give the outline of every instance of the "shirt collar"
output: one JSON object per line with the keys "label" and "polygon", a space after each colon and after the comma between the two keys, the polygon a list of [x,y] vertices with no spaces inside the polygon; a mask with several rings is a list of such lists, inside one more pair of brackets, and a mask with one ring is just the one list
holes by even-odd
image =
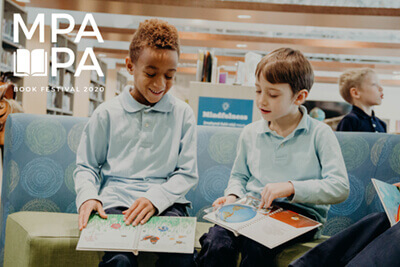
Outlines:
{"label": "shirt collar", "polygon": [[148,106],[140,103],[135,99],[132,96],[129,91],[132,87],[129,85],[127,85],[120,96],[120,100],[123,107],[127,112],[137,112],[143,109],[153,110],[155,111],[164,112],[168,112],[172,111],[173,106],[174,102],[174,98],[168,94],[168,93],[164,95],[160,101],[153,106]]}
{"label": "shirt collar", "polygon": [[[309,118],[307,110],[303,105],[300,105],[299,108],[302,113],[302,118],[299,123],[298,125],[292,133],[291,135],[303,129],[304,129],[306,133],[309,129]],[[261,134],[264,133],[270,133],[275,132],[270,129],[268,123],[269,125],[268,121],[264,120],[263,119],[262,123],[257,132]]]}
{"label": "shirt collar", "polygon": [[371,116],[370,116],[366,113],[360,108],[354,105],[352,107],[352,112],[353,112],[359,116],[365,119],[368,119],[372,117],[375,117],[375,114],[373,110],[372,111]]}

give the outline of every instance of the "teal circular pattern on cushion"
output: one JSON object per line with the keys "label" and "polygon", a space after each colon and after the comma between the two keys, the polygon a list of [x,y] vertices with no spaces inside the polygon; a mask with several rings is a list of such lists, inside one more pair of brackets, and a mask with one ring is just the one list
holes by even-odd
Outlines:
{"label": "teal circular pattern on cushion", "polygon": [[67,213],[72,213],[76,214],[77,213],[77,209],[75,201],[74,201],[70,203],[67,207],[65,211]]}
{"label": "teal circular pattern on cushion", "polygon": [[349,175],[350,188],[350,192],[349,196],[346,201],[343,202],[338,204],[332,205],[329,211],[329,213],[337,215],[346,216],[351,214],[355,212],[361,205],[363,201],[364,197],[364,187],[362,182],[356,177],[352,175]]}
{"label": "teal circular pattern on cushion", "polygon": [[60,212],[60,210],[56,203],[53,202],[53,201],[46,199],[33,199],[27,203],[22,207],[21,211],[34,211],[53,212]]}
{"label": "teal circular pattern on cushion", "polygon": [[214,202],[218,197],[222,197],[228,181],[230,174],[230,169],[224,166],[215,166],[208,169],[200,176],[199,183],[199,189],[203,197],[210,203]]}
{"label": "teal circular pattern on cushion", "polygon": [[[13,152],[17,151],[23,142],[24,138],[24,129],[22,125],[17,121],[13,120],[11,126],[12,124],[12,132],[11,134],[11,129],[7,129],[7,131],[5,131],[5,138],[4,140],[5,144],[5,148],[10,151]],[[5,127],[8,128],[10,127]]]}
{"label": "teal circular pattern on cushion", "polygon": [[8,188],[8,194],[10,195],[16,187],[18,185],[20,178],[20,173],[18,164],[13,160],[10,160],[8,163],[7,168],[6,177]]}
{"label": "teal circular pattern on cushion", "polygon": [[344,160],[346,164],[347,171],[355,169],[362,165],[368,157],[369,153],[369,147],[368,143],[364,138],[357,136],[351,135],[353,136],[348,136],[344,137],[340,143],[341,148]]}
{"label": "teal circular pattern on cushion", "polygon": [[395,145],[390,156],[389,163],[390,161],[390,165],[392,169],[392,170],[399,174],[400,174],[400,143],[399,143]]}
{"label": "teal circular pattern on cushion", "polygon": [[26,192],[30,195],[34,197],[41,198],[47,198],[55,194],[60,188],[62,186],[64,173],[60,164],[49,158],[36,158],[26,164],[21,173],[21,180],[22,186]]}
{"label": "teal circular pattern on cushion", "polygon": [[197,137],[197,154],[200,155],[206,150],[208,142],[209,142],[209,138],[207,132],[203,130],[198,130]]}
{"label": "teal circular pattern on cushion", "polygon": [[330,219],[324,224],[323,233],[325,235],[332,236],[345,229],[352,225],[354,222],[351,218],[345,217],[334,217]]}
{"label": "teal circular pattern on cushion", "polygon": [[372,182],[371,183],[370,181],[365,190],[365,200],[367,205],[371,205],[374,199],[377,195],[375,188]]}
{"label": "teal circular pattern on cushion", "polygon": [[74,194],[75,194],[75,190],[73,177],[73,173],[77,166],[74,161],[70,164],[69,164],[65,171],[64,176],[64,181],[68,189]]}
{"label": "teal circular pattern on cushion", "polygon": [[372,163],[376,166],[380,166],[388,159],[391,147],[391,143],[386,136],[382,138],[378,139],[371,149],[371,159]]}
{"label": "teal circular pattern on cushion", "polygon": [[208,151],[211,158],[218,163],[223,164],[232,164],[236,156],[236,148],[239,135],[230,133],[222,133],[218,132],[211,136],[208,147]]}
{"label": "teal circular pattern on cushion", "polygon": [[81,122],[76,124],[71,128],[71,129],[68,134],[68,145],[72,152],[73,151],[75,154],[77,151],[78,145],[79,145],[82,133],[84,128],[86,124],[86,122]]}
{"label": "teal circular pattern on cushion", "polygon": [[40,155],[48,155],[52,154],[56,152],[65,144],[66,140],[66,131],[64,127],[61,123],[56,120],[52,119],[39,119],[33,121],[27,126],[25,136],[25,143],[33,153]]}

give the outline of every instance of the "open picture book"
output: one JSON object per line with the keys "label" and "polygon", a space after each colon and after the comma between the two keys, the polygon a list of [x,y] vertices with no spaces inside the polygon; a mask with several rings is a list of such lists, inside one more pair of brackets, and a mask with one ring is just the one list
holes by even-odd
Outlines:
{"label": "open picture book", "polygon": [[295,212],[274,206],[267,209],[258,209],[259,200],[252,197],[246,197],[232,204],[222,206],[216,210],[207,210],[211,211],[202,218],[206,219],[231,231],[236,235],[243,235],[253,240],[258,242],[271,249],[276,247],[282,244],[314,229],[322,225],[322,224]]}
{"label": "open picture book", "polygon": [[376,190],[382,204],[390,222],[391,226],[395,225],[399,221],[400,215],[400,194],[399,187],[376,179],[372,178],[372,182]]}
{"label": "open picture book", "polygon": [[90,217],[86,228],[82,230],[77,246],[76,250],[103,251],[110,251],[133,252],[136,256],[139,251],[156,252],[181,253],[193,253],[194,249],[194,245],[196,222],[196,218],[192,217],[181,217],[153,216],[146,224],[136,226],[126,225],[123,219],[123,215],[109,214],[107,219],[103,219],[97,214]]}

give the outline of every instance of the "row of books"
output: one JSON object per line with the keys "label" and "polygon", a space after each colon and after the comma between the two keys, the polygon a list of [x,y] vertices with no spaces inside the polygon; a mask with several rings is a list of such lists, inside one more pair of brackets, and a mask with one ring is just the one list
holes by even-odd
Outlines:
{"label": "row of books", "polygon": [[5,50],[4,50],[0,52],[0,61],[2,65],[2,69],[6,69],[10,71],[13,71],[14,66],[13,53],[9,51]]}
{"label": "row of books", "polygon": [[209,82],[216,83],[217,81],[217,59],[215,56],[213,51],[203,50],[199,50],[198,55],[197,65],[196,80],[202,82]]}
{"label": "row of books", "polygon": [[2,27],[3,38],[9,40],[9,41],[13,41],[14,33],[14,27],[13,20],[7,19],[3,19],[3,29]]}
{"label": "row of books", "polygon": [[[50,91],[48,92],[47,93],[47,108],[53,108],[62,109],[63,111],[70,112],[72,111],[71,105],[72,99],[72,95],[64,94],[60,91],[59,92],[55,91]],[[61,101],[58,101],[57,97],[62,97],[62,103],[59,102]]]}
{"label": "row of books", "polygon": [[52,85],[60,85],[61,87],[61,80],[60,82],[61,72],[62,70],[61,69],[57,69],[57,74],[56,76],[48,75],[49,77],[49,84]]}
{"label": "row of books", "polygon": [[93,81],[97,81],[104,84],[105,82],[105,76],[101,77],[100,77],[96,71],[91,71],[91,80]]}

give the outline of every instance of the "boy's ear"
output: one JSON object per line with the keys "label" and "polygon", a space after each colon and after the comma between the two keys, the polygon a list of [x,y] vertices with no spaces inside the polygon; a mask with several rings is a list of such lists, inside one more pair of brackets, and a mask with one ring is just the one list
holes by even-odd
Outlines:
{"label": "boy's ear", "polygon": [[297,96],[295,102],[296,105],[300,105],[303,104],[308,96],[309,92],[307,91],[309,90],[303,89],[297,93]]}
{"label": "boy's ear", "polygon": [[358,89],[355,87],[351,87],[349,91],[352,98],[358,99],[360,98],[360,94]]}
{"label": "boy's ear", "polygon": [[130,57],[128,55],[125,60],[126,66],[126,68],[129,73],[129,74],[133,75],[134,73],[134,65]]}

